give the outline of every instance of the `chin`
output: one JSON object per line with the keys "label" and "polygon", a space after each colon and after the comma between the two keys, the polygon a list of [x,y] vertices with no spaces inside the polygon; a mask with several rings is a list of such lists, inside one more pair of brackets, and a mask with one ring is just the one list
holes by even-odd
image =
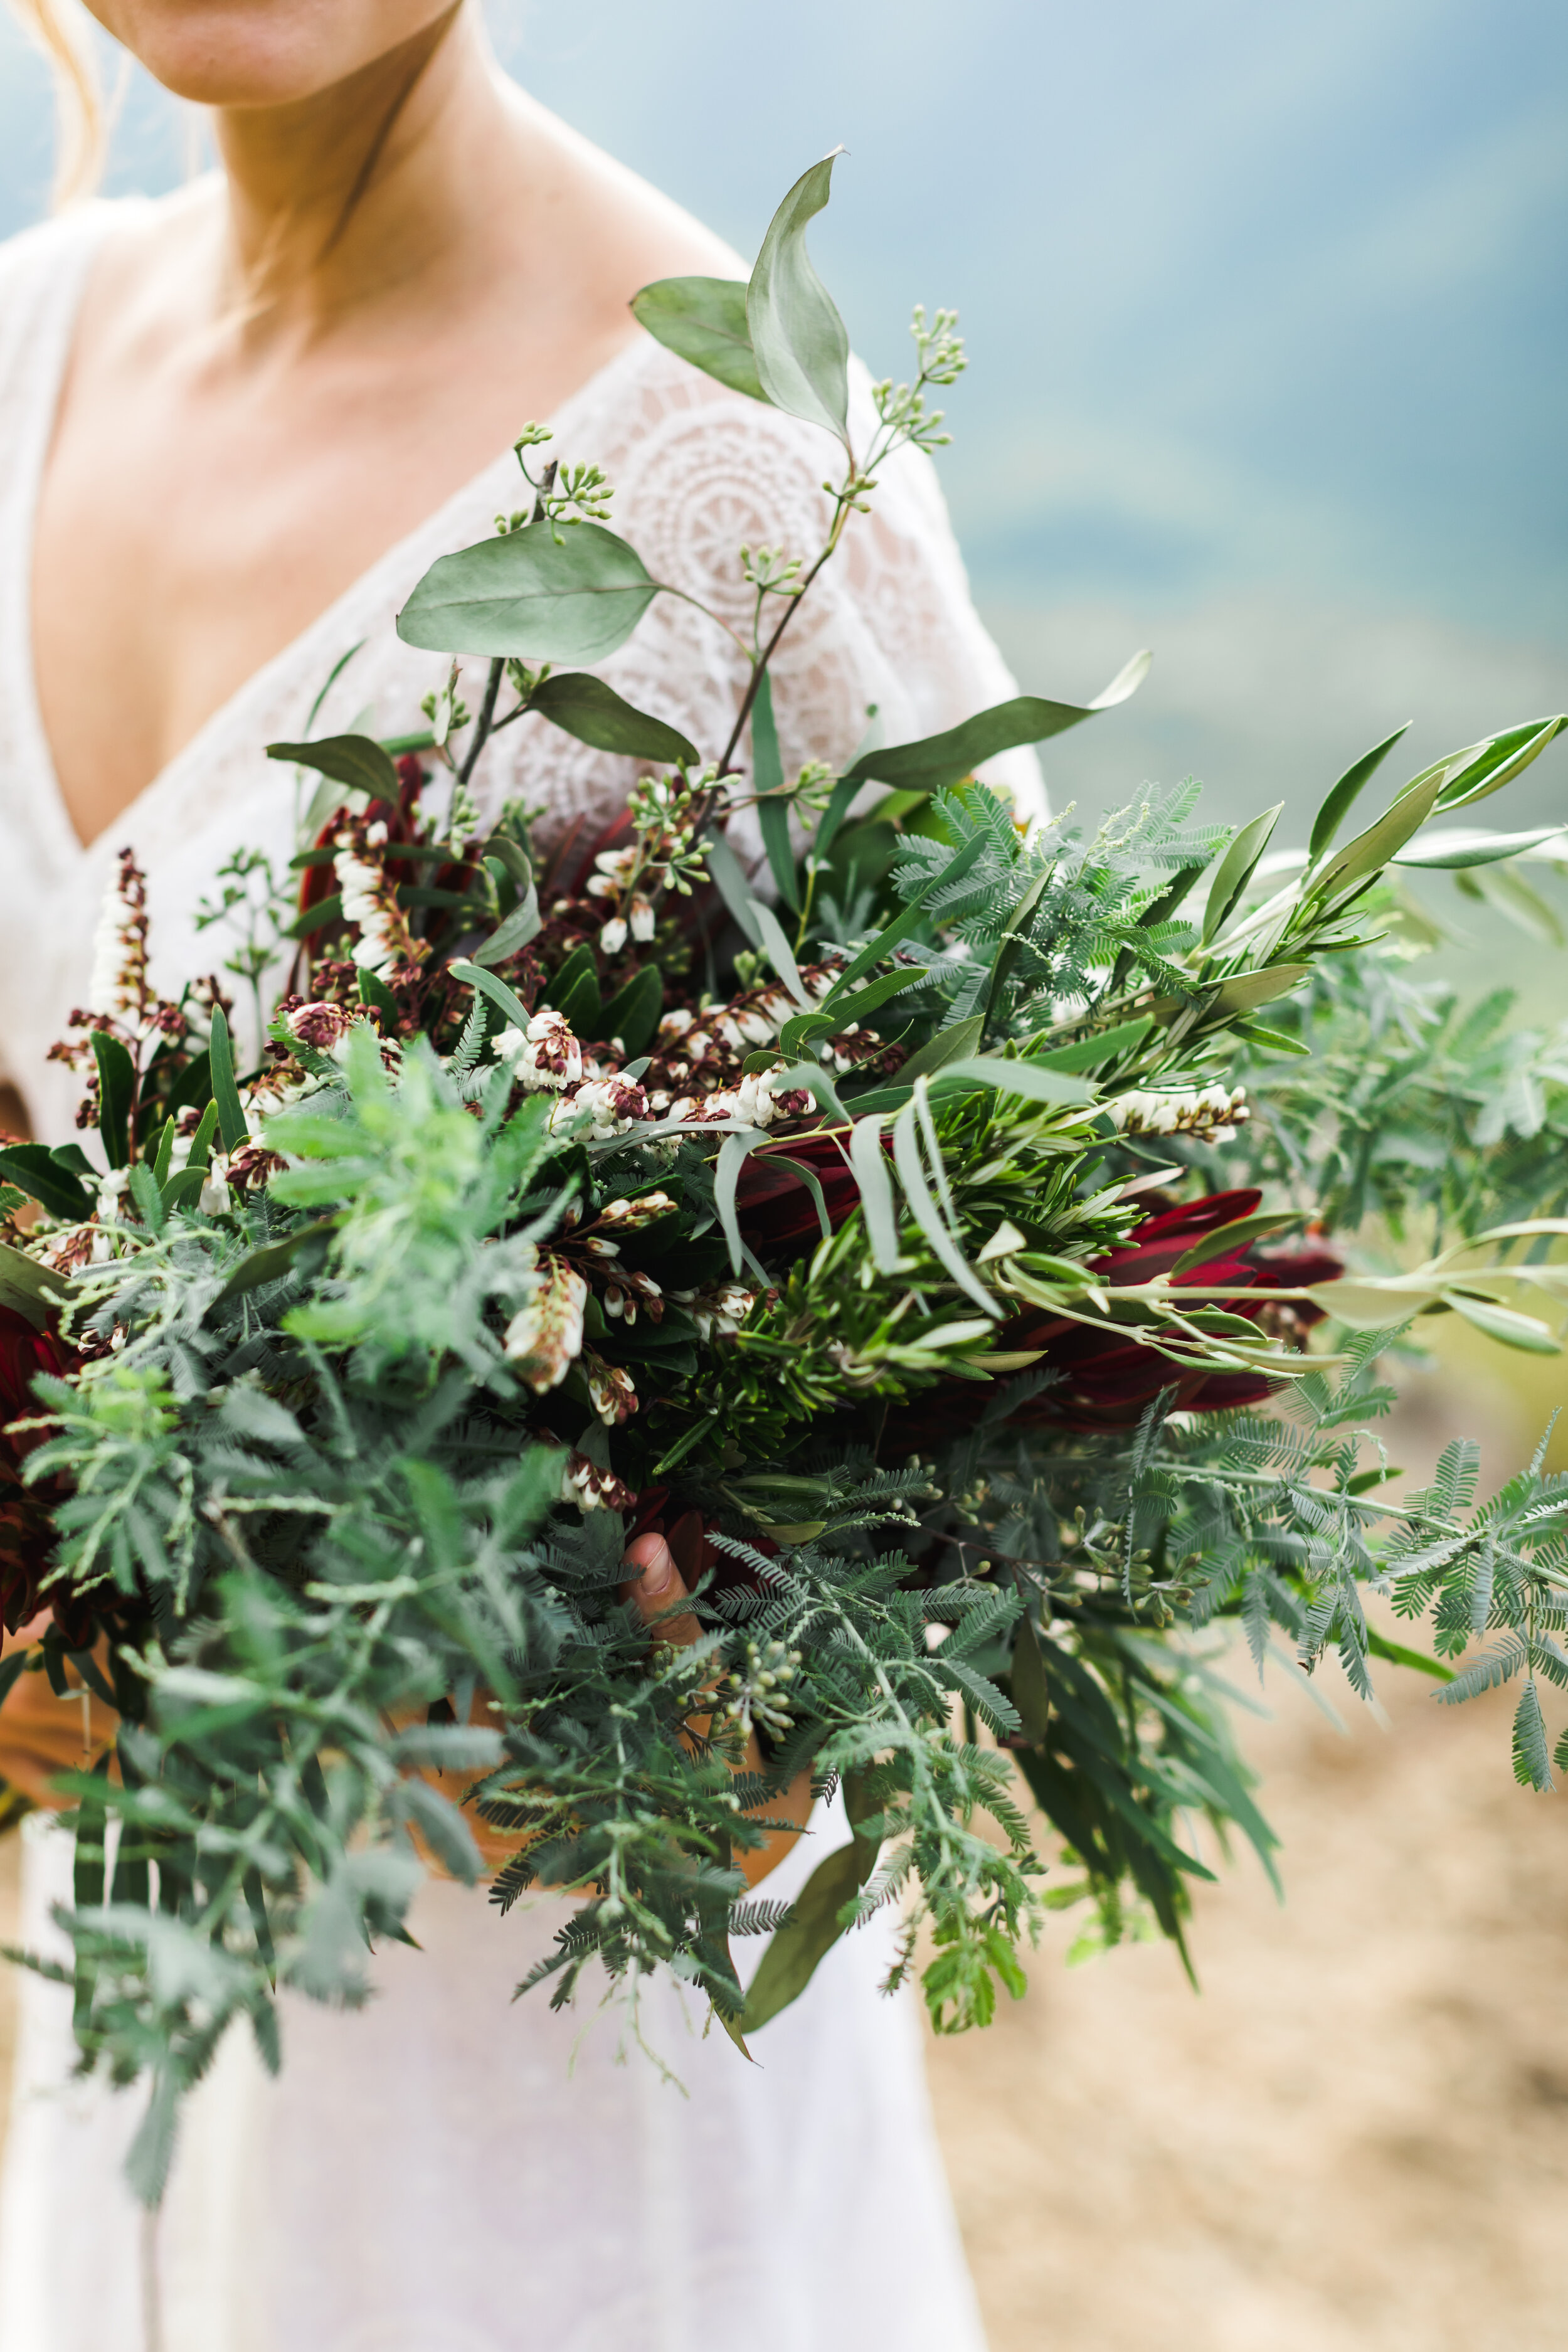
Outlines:
{"label": "chin", "polygon": [[161,85],[182,99],[208,107],[243,109],[285,106],[308,100],[356,75],[437,25],[451,11],[452,0],[91,0],[91,13]]}

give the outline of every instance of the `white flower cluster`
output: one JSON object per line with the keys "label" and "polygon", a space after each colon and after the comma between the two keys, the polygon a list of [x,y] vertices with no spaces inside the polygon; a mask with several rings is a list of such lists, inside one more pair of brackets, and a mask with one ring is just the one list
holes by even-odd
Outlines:
{"label": "white flower cluster", "polygon": [[703,1340],[733,1335],[742,1327],[759,1294],[740,1282],[730,1282],[697,1291],[672,1291],[670,1297],[688,1309]]}
{"label": "white flower cluster", "polygon": [[1123,1134],[1158,1136],[1179,1134],[1207,1141],[1221,1142],[1231,1139],[1237,1126],[1249,1116],[1244,1087],[1229,1089],[1218,1086],[1198,1090],[1130,1093],[1105,1106],[1110,1116]]}
{"label": "white flower cluster", "polygon": [[[599,943],[604,953],[614,956],[624,950],[628,938],[640,944],[651,942],[656,931],[656,911],[652,901],[640,892],[634,892],[621,911],[609,918],[601,927]],[[635,843],[621,849],[600,853],[595,859],[595,870],[584,886],[587,896],[621,900],[642,859],[641,846]]]}
{"label": "white flower cluster", "polygon": [[576,1086],[584,1077],[584,1059],[581,1045],[563,1014],[550,1007],[534,1013],[525,1030],[510,1024],[494,1040],[494,1051],[500,1060],[510,1065],[515,1079],[530,1091],[562,1091],[569,1086]]}
{"label": "white flower cluster", "polygon": [[[361,935],[352,950],[353,963],[377,976],[384,976],[402,960],[406,951],[395,898],[390,897],[388,880],[382,868],[361,856],[352,834],[339,834],[332,868],[340,888],[344,921],[358,927]],[[385,823],[376,822],[364,830],[364,845],[369,847],[384,847],[387,837]]]}
{"label": "white flower cluster", "polygon": [[134,1014],[146,1012],[146,943],[147,925],[144,883],[129,852],[122,854],[116,875],[105,889],[93,935],[93,953],[87,1007],[93,1015],[107,1016]]}

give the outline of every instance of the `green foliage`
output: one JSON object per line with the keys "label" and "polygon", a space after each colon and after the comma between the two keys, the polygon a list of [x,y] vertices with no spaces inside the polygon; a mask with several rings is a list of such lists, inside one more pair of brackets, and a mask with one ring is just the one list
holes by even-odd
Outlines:
{"label": "green foliage", "polygon": [[[1089,1905],[1089,1945],[1155,1929],[1182,1945],[1199,1821],[1274,1855],[1230,1728],[1226,1637],[1310,1673],[1331,1646],[1363,1695],[1372,1657],[1420,1659],[1367,1630],[1363,1589],[1434,1624],[1446,1702],[1521,1677],[1515,1771],[1549,1784],[1539,1680],[1567,1681],[1568,1482],[1531,1468],[1478,1508],[1471,1455],[1452,1448],[1425,1496],[1380,1504],[1378,1329],[1310,1358],[1301,1318],[1332,1307],[1347,1327],[1445,1305],[1516,1345],[1558,1344],[1507,1302],[1519,1265],[1254,1288],[1259,1244],[1307,1216],[1528,1247],[1535,1289],[1555,1296],[1542,1207],[1563,1205],[1563,1047],[1411,984],[1371,945],[1398,903],[1382,875],[1429,818],[1496,791],[1547,746],[1561,720],[1509,730],[1427,769],[1342,849],[1334,841],[1394,736],[1331,790],[1304,855],[1268,855],[1278,808],[1230,834],[1195,822],[1194,783],[1126,807],[1086,842],[1059,824],[1025,829],[970,770],[1124,699],[1145,656],[1084,707],[1025,696],[931,739],[786,775],[767,679],[784,632],[893,451],[942,439],[926,395],[964,364],[952,315],[915,313],[915,381],[878,385],[869,446],[849,446],[846,335],[803,243],[830,182],[829,157],[785,197],[746,290],[690,279],[644,289],[643,323],[724,383],[829,429],[846,456],[816,555],[740,551],[753,604],[734,727],[712,756],[578,670],[628,637],[661,585],[603,522],[610,493],[596,467],[521,466],[533,505],[431,569],[398,620],[409,643],[490,657],[479,710],[459,701],[455,661],[419,740],[452,781],[440,821],[369,737],[270,747],[326,777],[300,849],[305,1000],[283,999],[262,1073],[241,1074],[212,991],[163,1005],[146,986],[144,891],[127,859],[114,907],[126,1018],[83,1016],[109,1180],[77,1152],[8,1148],[0,1172],[47,1213],[0,1258],[5,1301],[32,1335],[56,1314],[70,1371],[36,1384],[48,1434],[16,1468],[53,1527],[51,1674],[68,1653],[120,1710],[119,1776],[77,1775],[76,2025],[86,2064],[153,2087],[132,2174],[151,2201],[165,2179],[179,2099],[239,2019],[275,2064],[280,1988],[349,2005],[364,1998],[366,1944],[404,1928],[425,1855],[465,1881],[480,1874],[476,1827],[513,1843],[490,1887],[500,1913],[531,1886],[579,1898],[536,1982],[566,2001],[592,1966],[622,1983],[665,1965],[703,1990],[737,2039],[795,1999],[830,1943],[896,1902],[939,2031],[987,2022],[1046,1907]],[[519,811],[482,835],[468,781],[490,735],[532,713],[601,748],[672,764],[635,787],[627,833],[545,911]],[[738,1865],[799,1773],[844,1788],[854,1835],[791,1906],[747,1902]],[[631,1512],[700,1526],[696,1643],[656,1647],[618,1590]],[[1224,1203],[1156,1267],[1130,1268],[1150,1161],[1271,1188],[1270,1205]],[[210,919],[258,916],[236,969],[257,988],[281,925],[276,877],[236,861]],[[722,825],[754,802],[780,903],[754,900]],[[746,946],[705,933],[702,996],[679,907],[711,882]],[[775,1938],[744,2000],[729,1938]],[[764,1213],[792,1180],[809,1210],[770,1241]],[[1086,1350],[1121,1370],[1088,1401],[1072,1385]],[[753,790],[732,765],[750,726]],[[894,789],[851,818],[867,779]]]}

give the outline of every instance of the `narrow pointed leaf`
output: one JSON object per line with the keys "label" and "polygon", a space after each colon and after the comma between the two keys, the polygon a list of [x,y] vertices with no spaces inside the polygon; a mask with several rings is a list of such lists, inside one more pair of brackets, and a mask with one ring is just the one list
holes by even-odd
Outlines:
{"label": "narrow pointed leaf", "polygon": [[1479,829],[1439,828],[1428,833],[1414,846],[1399,853],[1392,862],[1401,866],[1442,870],[1458,870],[1512,858],[1551,841],[1563,841],[1564,856],[1568,856],[1568,835],[1556,825],[1512,834],[1499,834]]}
{"label": "narrow pointed leaf", "polygon": [[839,977],[837,985],[843,990],[854,984],[890,954],[892,949],[921,926],[925,904],[936,892],[955,885],[971,871],[988,845],[989,835],[978,830],[942,871],[922,887],[903,910],[859,951]]}
{"label": "narrow pointed leaf", "polygon": [[731,1269],[738,1277],[743,1267],[746,1255],[745,1245],[740,1230],[736,1197],[740,1172],[745,1160],[758,1144],[766,1140],[765,1130],[750,1128],[727,1136],[718,1156],[714,1176],[715,1209],[730,1251]]}
{"label": "narrow pointed leaf", "polygon": [[1387,738],[1363,755],[1340,778],[1324,799],[1315,817],[1309,845],[1309,858],[1313,863],[1329,849],[1351,806],[1388,753],[1406,733],[1412,722],[1406,721]]}
{"label": "narrow pointed leaf", "polygon": [[1201,936],[1201,943],[1206,946],[1217,934],[1240,898],[1262,856],[1285,805],[1279,803],[1243,826],[1230,845],[1214,876],[1209,893]]}
{"label": "narrow pointed leaf", "polygon": [[130,1053],[122,1043],[100,1031],[93,1031],[89,1039],[98,1070],[100,1089],[99,1130],[110,1168],[125,1167],[129,1158],[131,1113],[136,1088],[136,1072]]}
{"label": "narrow pointed leaf", "polygon": [[1556,715],[1537,722],[1527,722],[1450,756],[1440,766],[1441,783],[1436,805],[1446,813],[1465,806],[1497,791],[1521,772],[1568,725],[1568,715]]}
{"label": "narrow pointed leaf", "polygon": [[237,1150],[247,1139],[248,1132],[237,1086],[229,1030],[222,1007],[214,1009],[209,1045],[214,1098],[217,1108],[217,1129],[226,1151]]}
{"label": "narrow pointed leaf", "polygon": [[752,912],[763,949],[790,993],[805,1011],[816,1011],[816,1000],[805,990],[792,949],[773,910],[762,900],[752,900]]}
{"label": "narrow pointed leaf", "polygon": [[1453,1287],[1441,1293],[1446,1303],[1477,1328],[1500,1343],[1524,1352],[1553,1355],[1562,1353],[1562,1344],[1546,1325],[1539,1319]]}
{"label": "narrow pointed leaf", "polygon": [[758,795],[757,816],[771,871],[781,899],[797,913],[800,906],[795,856],[789,831],[790,803],[781,795],[784,778],[777,730],[773,707],[771,679],[764,672],[755,695],[752,718],[753,788]]}
{"label": "narrow pointed leaf", "polygon": [[940,1081],[959,1080],[980,1083],[1004,1094],[1013,1093],[1045,1105],[1068,1107],[1088,1105],[1095,1101],[1094,1089],[1081,1078],[1022,1059],[1006,1059],[997,1056],[961,1056],[943,1065],[934,1075]]}
{"label": "narrow pointed leaf", "polygon": [[851,1167],[858,1184],[874,1265],[879,1273],[895,1272],[899,1255],[898,1223],[892,1184],[888,1171],[883,1141],[884,1120],[879,1115],[857,1119],[850,1134],[849,1151]]}
{"label": "narrow pointed leaf", "polygon": [[493,964],[502,962],[517,953],[535,937],[542,927],[536,889],[531,883],[528,894],[483,944],[473,950],[473,961],[478,963]]}
{"label": "narrow pointed leaf", "polygon": [[933,1035],[905,1062],[899,1073],[899,1082],[904,1085],[922,1076],[935,1074],[952,1063],[973,1056],[983,1043],[984,1016],[978,1013],[949,1025]]}
{"label": "narrow pointed leaf", "polygon": [[1082,707],[1026,695],[998,705],[937,736],[864,752],[846,773],[846,781],[878,780],[900,789],[931,793],[959,782],[989,758],[1018,746],[1045,740],[1126,699],[1138,688],[1150,666],[1152,656],[1145,652],[1135,656],[1100,695]]}
{"label": "narrow pointed leaf", "polygon": [[721,834],[712,832],[703,841],[703,856],[710,875],[730,915],[755,948],[762,943],[751,883],[734,850]]}
{"label": "narrow pointed leaf", "polygon": [[909,1207],[932,1251],[953,1280],[990,1315],[998,1318],[1002,1310],[970,1268],[942,1221],[922,1165],[913,1101],[894,1120],[892,1132],[895,1165]]}

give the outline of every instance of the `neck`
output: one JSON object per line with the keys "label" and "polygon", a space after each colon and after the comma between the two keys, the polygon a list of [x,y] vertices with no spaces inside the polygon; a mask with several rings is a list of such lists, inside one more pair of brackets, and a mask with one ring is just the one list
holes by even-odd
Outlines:
{"label": "neck", "polygon": [[214,128],[228,188],[222,306],[258,327],[319,327],[395,288],[405,300],[413,280],[437,278],[453,256],[469,249],[494,208],[494,177],[511,154],[516,128],[492,75],[483,37],[459,0],[429,27],[342,81],[310,98],[284,107],[216,110]]}

